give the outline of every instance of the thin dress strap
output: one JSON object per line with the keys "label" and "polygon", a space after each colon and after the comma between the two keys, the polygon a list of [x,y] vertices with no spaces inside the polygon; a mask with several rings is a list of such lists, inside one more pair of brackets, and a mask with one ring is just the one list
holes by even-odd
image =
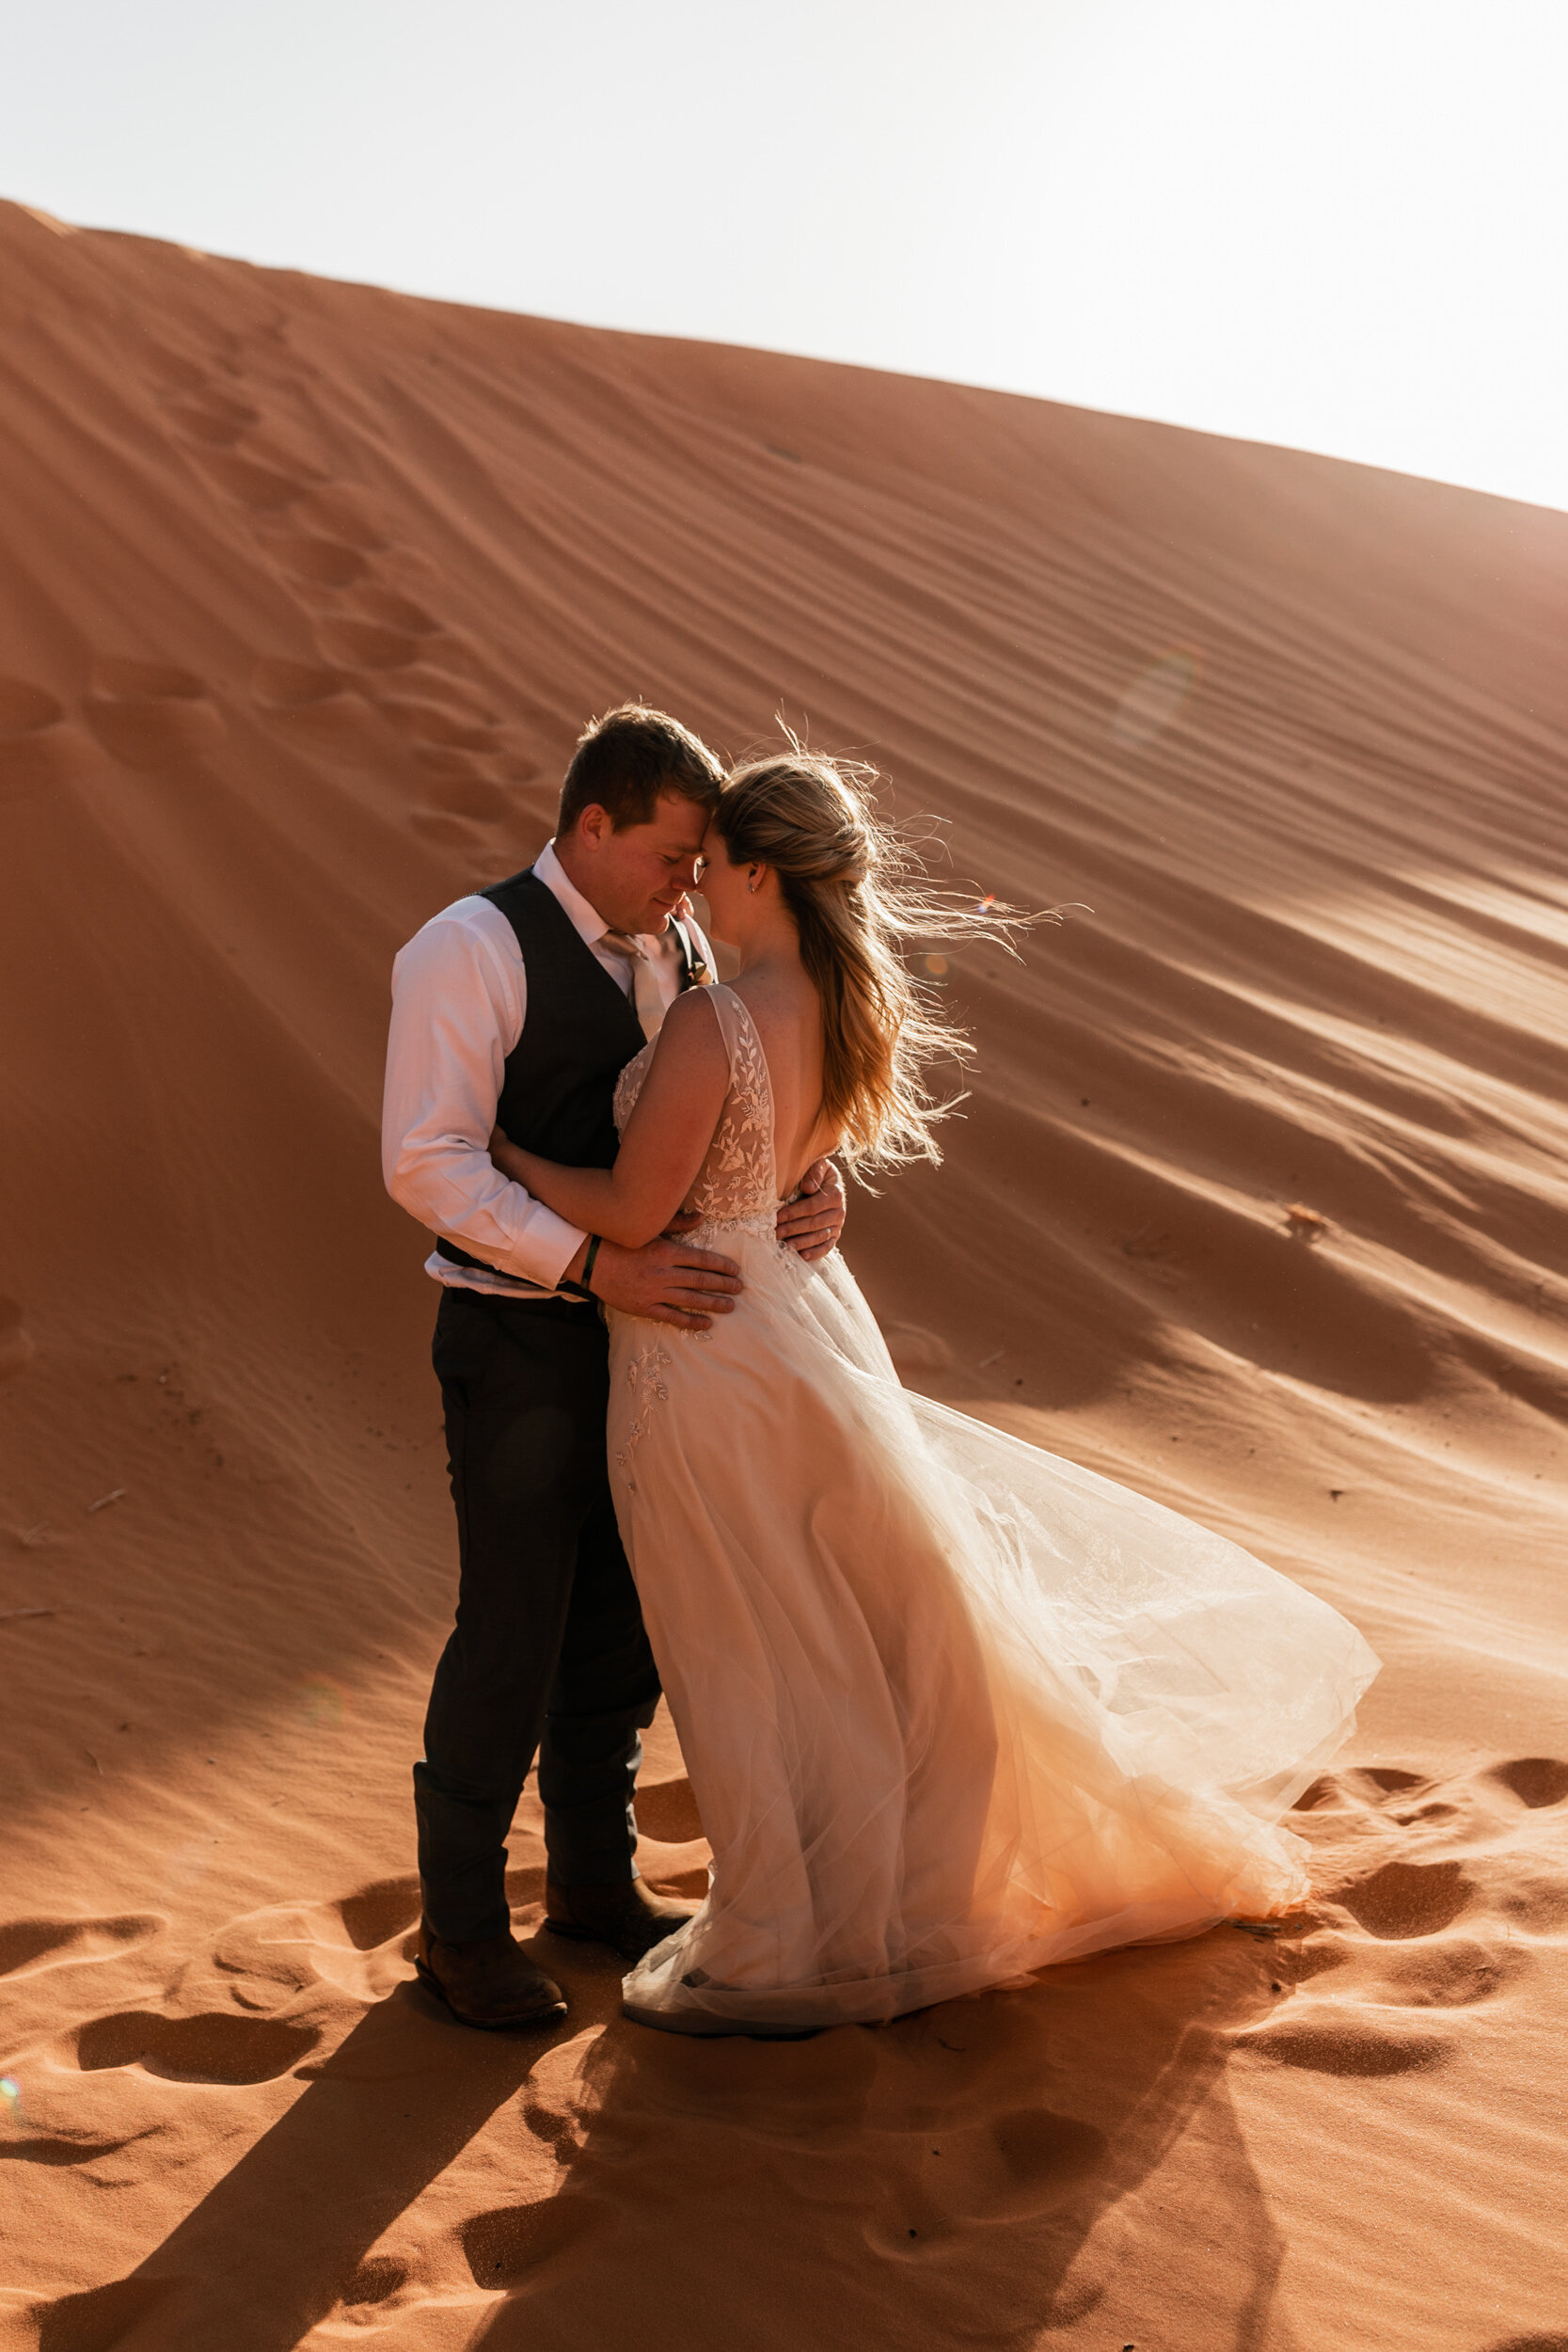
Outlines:
{"label": "thin dress strap", "polygon": [[773,1099],[768,1063],[753,1019],[743,999],[726,984],[713,983],[705,990],[719,1025],[730,1065],[730,1090],[701,1182],[703,1191],[725,1197],[716,1215],[741,1214],[774,1205],[778,1198]]}

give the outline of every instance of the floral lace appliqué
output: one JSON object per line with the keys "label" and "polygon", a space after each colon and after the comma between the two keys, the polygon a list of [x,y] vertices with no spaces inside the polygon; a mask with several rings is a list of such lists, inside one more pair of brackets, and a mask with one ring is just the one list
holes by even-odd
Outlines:
{"label": "floral lace appliqu\u00e9", "polygon": [[[707,1224],[770,1230],[776,1214],[772,1093],[767,1059],[752,1019],[742,999],[724,984],[714,984],[708,994],[725,1042],[730,1064],[730,1086],[714,1136],[690,1196],[690,1208]],[[643,1047],[621,1073],[614,1093],[613,1111],[618,1134],[625,1132],[650,1066],[656,1041]]]}
{"label": "floral lace appliqu\u00e9", "polygon": [[649,1425],[656,1405],[669,1398],[664,1377],[673,1359],[661,1339],[655,1337],[637,1348],[626,1363],[626,1377],[637,1400],[637,1410],[626,1434],[626,1444],[616,1454],[616,1467],[624,1473],[628,1490],[636,1492],[632,1457]]}
{"label": "floral lace appliqu\u00e9", "polygon": [[612,1114],[618,1137],[624,1134],[651,1063],[657,1039],[651,1039],[623,1069],[617,1080],[612,1098]]}
{"label": "floral lace appliqu\u00e9", "polygon": [[[703,1222],[688,1236],[699,1247],[714,1246],[713,1236],[741,1229],[771,1236],[777,1214],[771,1085],[766,1057],[753,1023],[742,1000],[724,985],[714,985],[709,995],[729,1056],[731,1082],[715,1133],[690,1197],[690,1206]],[[634,1492],[633,1455],[650,1427],[657,1406],[669,1399],[665,1376],[673,1361],[668,1342],[709,1341],[712,1333],[657,1325],[627,1359],[625,1375],[636,1399],[636,1410],[615,1465]],[[614,1090],[613,1112],[618,1135],[625,1132],[649,1068],[656,1041],[651,1041],[624,1068]]]}
{"label": "floral lace appliqu\u00e9", "polygon": [[692,1205],[705,1221],[722,1224],[771,1220],[776,1214],[772,1097],[768,1063],[755,1026],[742,1000],[726,988],[715,1012],[732,1011],[739,1018],[722,1021],[730,1060],[732,1084],[692,1197]]}

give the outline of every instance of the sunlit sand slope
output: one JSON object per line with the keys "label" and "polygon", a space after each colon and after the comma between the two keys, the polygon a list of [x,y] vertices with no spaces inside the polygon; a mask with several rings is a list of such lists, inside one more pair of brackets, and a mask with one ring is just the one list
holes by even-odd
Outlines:
{"label": "sunlit sand slope", "polygon": [[[1291,453],[936,384],[426,304],[61,225],[0,207],[0,950],[5,974],[0,1558],[7,1834],[0,1925],[3,2352],[273,2352],[367,2339],[396,2352],[1162,2345],[1184,2352],[1546,2352],[1563,2338],[1555,2062],[1568,1971],[1568,1695],[1558,1555],[1568,1456],[1568,516]],[[408,1769],[453,1572],[418,1233],[380,1194],[375,1130],[390,957],[429,912],[534,854],[583,717],[636,692],[736,753],[784,719],[876,761],[963,887],[1070,914],[1011,963],[992,948],[930,964],[981,1046],[947,1162],[856,1201],[847,1245],[910,1380],[1156,1493],[1244,1541],[1353,1614],[1386,1660],[1354,1752],[1303,1801],[1319,1896],[1297,1929],[1105,1958],[1017,1992],[797,2046],[670,2044],[619,2022],[611,1962],[540,1939],[574,2010],[551,2043],[465,2035],[411,1989]],[[649,1876],[695,1887],[706,1854],[676,1745],[657,1727],[641,1815]],[[518,1931],[539,1925],[543,1854],[531,1794],[512,1850]]]}

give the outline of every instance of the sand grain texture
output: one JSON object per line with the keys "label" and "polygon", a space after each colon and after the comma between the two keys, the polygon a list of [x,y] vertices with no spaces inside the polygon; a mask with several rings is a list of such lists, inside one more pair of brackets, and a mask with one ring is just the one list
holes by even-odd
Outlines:
{"label": "sand grain texture", "polygon": [[[3,2352],[271,2352],[366,2341],[397,2352],[781,2352],[1123,2346],[1145,2352],[1560,2352],[1568,1756],[1560,1554],[1568,1367],[1564,1232],[1568,516],[1307,457],[949,387],[464,310],[84,231],[0,207],[0,934],[6,1082],[0,1299],[0,1651],[8,1714],[0,1974]],[[1320,1894],[1303,1929],[1111,1956],[1011,1993],[799,2045],[685,2045],[622,2025],[611,1963],[542,1941],[575,2006],[551,2043],[467,2036],[410,1988],[410,1763],[452,1565],[419,1236],[379,1192],[375,1133],[390,956],[429,912],[533,854],[582,716],[630,691],[668,705],[732,752],[785,716],[886,766],[903,813],[941,816],[956,875],[1022,902],[1087,907],[1013,964],[976,949],[932,972],[976,1026],[982,1064],[947,1164],[856,1204],[849,1248],[911,1379],[1235,1534],[1354,1615],[1387,1661],[1354,1748],[1303,1805]],[[650,1876],[696,1885],[705,1852],[676,1746],[658,1730],[643,1812]],[[538,1924],[544,1861],[531,1796],[512,1850],[518,1920]]]}

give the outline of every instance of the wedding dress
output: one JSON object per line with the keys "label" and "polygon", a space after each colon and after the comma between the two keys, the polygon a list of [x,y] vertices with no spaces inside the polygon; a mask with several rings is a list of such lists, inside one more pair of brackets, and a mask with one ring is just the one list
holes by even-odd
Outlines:
{"label": "wedding dress", "polygon": [[[874,1318],[837,1253],[812,1266],[777,1243],[772,1096],[764,1048],[741,997],[719,985],[706,992],[731,1057],[731,1090],[692,1199],[704,1221],[689,1238],[737,1260],[746,1284],[734,1311],[700,1333],[610,1312],[610,1460],[620,1527],[713,1858],[707,1899],[626,1978],[626,2012],[651,2026],[695,2034],[794,2029],[879,2020],[1111,1947],[1192,1935],[1228,1916],[1287,1913],[1306,1896],[1305,1844],[1276,1824],[1345,1738],[1378,1661],[1354,1626],[1231,1543],[1125,1488],[901,1388]],[[651,1044],[622,1073],[614,1110],[624,1131],[655,1048]]]}

